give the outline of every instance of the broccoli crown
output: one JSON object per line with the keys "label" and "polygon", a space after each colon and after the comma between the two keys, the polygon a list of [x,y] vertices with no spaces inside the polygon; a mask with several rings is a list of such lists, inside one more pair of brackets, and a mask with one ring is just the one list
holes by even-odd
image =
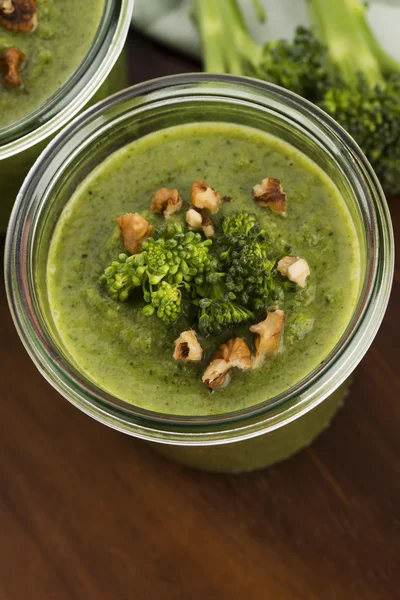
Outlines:
{"label": "broccoli crown", "polygon": [[275,255],[275,251],[269,242],[269,235],[258,226],[255,216],[245,212],[240,212],[223,220],[222,229],[223,234],[220,239],[221,251],[219,255],[219,269],[226,273],[225,282],[226,289],[234,294],[239,303],[256,312],[263,310],[271,304],[281,301],[283,297],[283,284],[277,280],[276,262],[281,257]]}
{"label": "broccoli crown", "polygon": [[254,314],[244,306],[235,301],[237,296],[232,292],[227,290],[224,281],[225,274],[216,272],[208,274],[205,287],[199,290],[200,299],[194,302],[199,306],[198,322],[200,331],[203,335],[216,334],[224,331],[228,328],[246,321],[254,317]]}
{"label": "broccoli crown", "polygon": [[155,285],[165,278],[169,283],[179,283],[183,281],[190,282],[192,278],[208,269],[214,259],[209,253],[209,246],[213,244],[211,240],[204,240],[200,234],[191,231],[184,233],[181,225],[175,223],[174,227],[162,228],[157,239],[151,237],[144,243],[142,253],[136,256],[136,263],[146,267],[149,283]]}
{"label": "broccoli crown", "polygon": [[300,25],[296,30],[293,41],[282,39],[266,43],[263,47],[261,58],[255,68],[255,74],[258,78],[263,79],[289,89],[313,102],[319,101],[332,84],[332,67],[326,46],[318,40],[313,31]]}
{"label": "broccoli crown", "polygon": [[366,82],[365,78],[359,75],[356,86],[350,88],[344,85],[334,88],[327,92],[320,106],[344,127],[352,136],[361,147],[374,168],[383,187],[388,193],[398,193],[400,189],[400,75],[394,75],[385,82],[372,87]]}
{"label": "broccoli crown", "polygon": [[178,284],[171,285],[165,281],[161,281],[161,283],[155,290],[151,292],[150,305],[154,310],[147,310],[145,306],[145,313],[152,315],[155,311],[157,315],[165,324],[173,324],[179,316],[182,310],[181,303],[182,295]]}
{"label": "broccoli crown", "polygon": [[185,233],[181,225],[174,224],[160,229],[157,233],[157,237],[151,237],[144,243],[142,252],[128,257],[126,254],[119,254],[119,261],[113,261],[100,278],[100,282],[106,289],[108,293],[114,300],[126,301],[136,287],[141,287],[144,301],[149,305],[144,308],[145,314],[149,315],[155,312],[165,323],[171,323],[178,317],[182,310],[182,298],[181,287],[196,296],[195,290],[190,284],[195,277],[197,284],[203,282],[203,274],[214,268],[217,260],[208,252],[212,240],[204,240],[199,233],[189,232]]}
{"label": "broccoli crown", "polygon": [[256,235],[259,233],[260,229],[257,223],[257,218],[254,214],[246,212],[238,212],[233,215],[228,217],[225,217],[222,223],[222,232],[228,245],[231,243],[237,243],[239,237],[243,237],[244,242],[251,235]]}
{"label": "broccoli crown", "polygon": [[235,296],[232,292],[228,292],[219,298],[212,297],[210,298],[204,298],[199,301],[199,329],[203,335],[215,334],[223,332],[228,328],[246,321],[254,317],[253,313],[245,307],[235,302]]}
{"label": "broccoli crown", "polygon": [[103,274],[100,278],[100,283],[105,286],[110,297],[121,302],[126,301],[134,288],[141,285],[141,279],[137,272],[137,267],[133,256],[129,256],[125,253],[121,253],[118,258],[118,261],[113,261],[105,270]]}

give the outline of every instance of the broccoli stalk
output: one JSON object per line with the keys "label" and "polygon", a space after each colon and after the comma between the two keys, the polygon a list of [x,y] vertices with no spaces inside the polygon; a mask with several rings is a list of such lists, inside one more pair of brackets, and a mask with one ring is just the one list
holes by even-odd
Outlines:
{"label": "broccoli stalk", "polygon": [[[299,27],[292,42],[281,40],[268,42],[263,46],[258,45],[249,34],[237,0],[197,0],[199,24],[204,51],[206,70],[252,76],[280,85],[295,92],[320,106],[342,125],[354,138],[364,151],[375,170],[386,192],[400,193],[400,63],[391,57],[381,48],[366,19],[366,6],[359,0],[309,0],[309,4],[314,30]],[[212,15],[213,28],[208,28],[205,19]]]}
{"label": "broccoli stalk", "polygon": [[373,87],[378,84],[383,84],[385,78],[400,72],[400,63],[388,55],[382,48],[371,30],[366,17],[367,6],[359,0],[335,0],[335,2],[326,2],[326,0],[310,0],[309,6],[311,18],[319,36],[327,46],[331,60],[337,68],[344,83],[350,87],[357,85],[359,73],[361,74],[369,86]]}

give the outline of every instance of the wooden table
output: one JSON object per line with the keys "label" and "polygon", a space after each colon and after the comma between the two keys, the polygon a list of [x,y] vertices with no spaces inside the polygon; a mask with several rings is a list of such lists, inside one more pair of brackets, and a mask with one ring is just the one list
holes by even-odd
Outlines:
{"label": "wooden table", "polygon": [[[65,401],[40,377],[21,345],[9,316],[3,284],[0,297],[1,350],[0,487],[0,600],[195,600],[199,599],[290,600],[387,600],[400,598],[400,274],[398,261],[390,308],[374,344],[357,371],[350,398],[327,432],[311,447],[287,462],[265,471],[237,476],[200,474],[169,463],[134,440],[94,422]],[[198,66],[157,46],[137,34],[130,35],[131,82],[175,72],[193,70]],[[394,226],[400,239],[400,199],[391,203]]]}

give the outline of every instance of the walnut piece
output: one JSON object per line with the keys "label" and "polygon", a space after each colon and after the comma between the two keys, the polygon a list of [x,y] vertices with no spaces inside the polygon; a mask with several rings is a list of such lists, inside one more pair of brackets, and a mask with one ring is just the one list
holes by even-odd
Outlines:
{"label": "walnut piece", "polygon": [[261,365],[265,359],[275,355],[278,351],[281,333],[283,327],[284,315],[285,315],[284,311],[277,309],[277,310],[268,312],[265,320],[251,326],[249,330],[259,335],[258,336],[255,343],[256,351],[255,358],[253,362],[253,367],[255,368]]}
{"label": "walnut piece", "polygon": [[200,230],[202,226],[202,217],[200,213],[197,209],[193,208],[191,208],[187,210],[185,217],[187,223],[189,227],[190,228],[194,230]]}
{"label": "walnut piece", "polygon": [[269,177],[262,180],[261,184],[258,184],[253,187],[253,195],[257,203],[261,206],[267,206],[273,211],[285,217],[287,216],[286,198],[286,194],[283,190],[279,179]]}
{"label": "walnut piece", "polygon": [[310,273],[310,269],[308,264],[304,258],[292,256],[285,256],[279,261],[277,265],[277,269],[282,275],[286,277],[291,281],[303,288],[306,286],[306,280]]}
{"label": "walnut piece", "polygon": [[191,191],[191,199],[192,203],[196,208],[201,209],[207,209],[213,214],[217,213],[219,209],[222,202],[222,199],[219,193],[207,183],[203,181],[197,180],[192,184]]}
{"label": "walnut piece", "polygon": [[7,85],[16,88],[23,86],[23,79],[20,71],[26,59],[26,54],[21,50],[15,47],[10,47],[0,54],[0,68],[5,68],[7,71],[3,77],[3,82]]}
{"label": "walnut piece", "polygon": [[241,369],[246,369],[251,368],[252,364],[250,349],[244,339],[240,338],[231,338],[226,344],[222,344],[218,349],[211,357],[211,361],[203,374],[202,380],[211,390],[229,382],[231,369],[235,367]]}
{"label": "walnut piece", "polygon": [[186,221],[190,228],[194,230],[198,230],[202,229],[206,237],[209,238],[213,237],[215,234],[215,227],[210,215],[205,209],[191,208],[186,212]]}
{"label": "walnut piece", "polygon": [[0,24],[7,29],[17,32],[29,32],[34,30],[37,25],[37,17],[36,0],[0,0]]}
{"label": "walnut piece", "polygon": [[152,212],[157,213],[163,213],[166,218],[168,218],[182,207],[182,200],[177,189],[172,189],[164,187],[156,191],[152,199],[150,208]]}
{"label": "walnut piece", "polygon": [[210,363],[206,369],[203,375],[202,380],[207,386],[211,390],[212,390],[223,385],[225,386],[229,383],[231,376],[231,367],[229,363],[223,359],[219,358],[214,358]]}
{"label": "walnut piece", "polygon": [[174,341],[175,347],[173,358],[176,360],[201,361],[203,355],[203,351],[197,337],[196,333],[192,328],[181,333],[179,337]]}
{"label": "walnut piece", "polygon": [[142,244],[152,235],[154,228],[152,225],[138,213],[128,213],[117,218],[117,221],[121,237],[123,238],[124,247],[132,254],[135,254],[140,252],[142,248]]}

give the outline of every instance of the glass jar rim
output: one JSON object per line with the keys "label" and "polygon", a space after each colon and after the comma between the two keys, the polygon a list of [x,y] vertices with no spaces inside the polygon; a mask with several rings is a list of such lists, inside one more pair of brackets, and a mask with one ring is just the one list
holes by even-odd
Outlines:
{"label": "glass jar rim", "polygon": [[[247,78],[226,75],[186,74],[161,78],[137,85],[120,92],[91,108],[77,118],[55,138],[38,159],[21,190],[11,217],[6,243],[6,286],[11,312],[19,334],[28,352],[43,375],[63,396],[92,417],[118,430],[149,440],[189,445],[229,443],[271,431],[296,419],[319,404],[348,377],[368,349],[377,331],[384,314],[390,294],[394,265],[393,236],[389,212],[383,192],[371,167],[359,147],[341,127],[321,110],[302,98],[275,85]],[[271,105],[273,101],[282,109],[298,114],[303,119],[308,119],[342,152],[346,151],[349,158],[369,187],[363,191],[371,219],[370,242],[372,252],[366,284],[348,327],[321,367],[316,369],[304,380],[286,392],[273,404],[273,400],[230,414],[191,417],[161,414],[131,406],[113,399],[113,410],[107,400],[112,397],[91,383],[80,373],[74,371],[49,343],[41,328],[30,296],[31,287],[27,279],[30,266],[29,253],[36,224],[28,214],[35,202],[40,206],[40,194],[35,195],[40,178],[60,151],[74,138],[75,132],[86,130],[88,135],[93,135],[107,109],[123,106],[125,100],[135,99],[135,111],[168,97],[183,98],[187,93],[192,99],[207,93],[227,99],[243,94],[262,105]],[[222,423],[223,433],[217,430]]]}
{"label": "glass jar rim", "polygon": [[[88,51],[79,66],[61,87],[46,101],[26,116],[9,126],[0,129],[0,160],[6,159],[24,151],[52,135],[67,123],[88,103],[107,77],[122,51],[129,30],[131,17],[135,0],[117,0],[105,0],[103,15],[94,39]],[[100,49],[107,44],[109,46],[103,58],[99,59]],[[90,68],[94,60],[100,61],[94,70]],[[87,79],[86,83],[82,84]]]}

